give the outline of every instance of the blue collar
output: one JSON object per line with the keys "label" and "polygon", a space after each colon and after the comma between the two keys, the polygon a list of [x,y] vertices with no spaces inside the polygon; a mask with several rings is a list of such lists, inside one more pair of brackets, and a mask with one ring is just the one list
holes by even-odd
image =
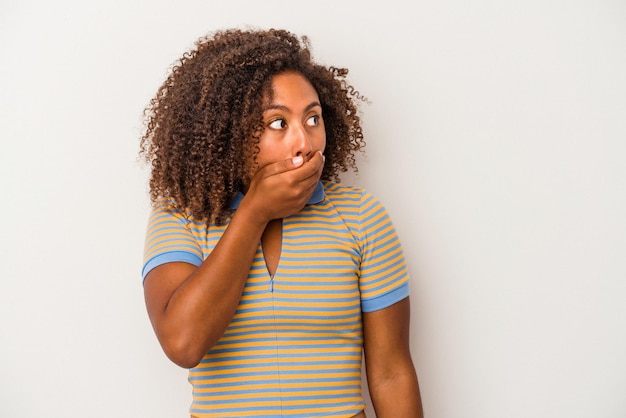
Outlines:
{"label": "blue collar", "polygon": [[[322,183],[318,181],[315,189],[312,195],[308,200],[307,204],[315,204],[319,203],[323,201],[325,197],[324,188]],[[231,209],[236,210],[244,196],[240,191],[235,196],[231,202],[230,207]]]}

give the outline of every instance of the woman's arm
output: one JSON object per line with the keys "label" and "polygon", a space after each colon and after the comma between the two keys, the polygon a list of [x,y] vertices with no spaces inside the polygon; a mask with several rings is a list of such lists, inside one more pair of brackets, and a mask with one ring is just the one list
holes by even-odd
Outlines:
{"label": "woman's arm", "polygon": [[366,369],[369,390],[376,414],[378,418],[423,418],[423,413],[417,376],[410,354],[409,343],[410,302],[408,297],[384,309],[363,314],[364,332],[364,345]]}
{"label": "woman's arm", "polygon": [[196,366],[209,349],[218,341],[230,322],[238,306],[259,241],[268,222],[297,212],[303,207],[315,188],[322,171],[323,158],[320,152],[305,163],[301,160],[286,160],[263,167],[253,178],[249,189],[240,204],[224,234],[210,255],[199,267],[180,262],[163,264],[150,271],[144,280],[144,292],[147,310],[157,337],[166,355],[175,363],[182,367],[189,368]]}

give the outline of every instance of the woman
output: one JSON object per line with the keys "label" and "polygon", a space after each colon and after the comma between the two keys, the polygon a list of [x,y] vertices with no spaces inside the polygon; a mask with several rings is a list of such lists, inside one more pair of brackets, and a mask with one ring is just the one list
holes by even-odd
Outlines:
{"label": "woman", "polygon": [[365,417],[361,388],[361,355],[364,351],[369,391],[378,417],[422,417],[418,381],[409,351],[409,305],[408,276],[402,250],[391,221],[380,203],[366,191],[339,183],[338,175],[355,166],[354,154],[365,146],[356,104],[362,98],[346,81],[347,70],[319,65],[312,60],[307,39],[282,30],[232,30],[220,31],[199,40],[178,62],[147,108],[141,152],[151,165],[150,191],[153,208],[147,231],[143,274],[146,305],[155,332],[166,355],[177,365],[188,369],[193,390],[192,417],[226,416]]}

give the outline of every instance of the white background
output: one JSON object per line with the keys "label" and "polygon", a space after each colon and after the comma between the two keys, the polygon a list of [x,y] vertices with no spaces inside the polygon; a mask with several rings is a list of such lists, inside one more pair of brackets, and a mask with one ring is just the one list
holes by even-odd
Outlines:
{"label": "white background", "polygon": [[348,67],[353,84],[373,102],[363,109],[368,144],[359,175],[344,178],[372,191],[387,207],[403,241],[412,277],[412,348],[427,418],[626,417],[626,3],[620,0],[432,1],[194,1],[0,1],[0,417],[185,417],[191,397],[185,371],[170,363],[160,350],[145,313],[140,275],[144,231],[148,209],[147,170],[137,159],[142,110],[163,80],[170,65],[202,35],[216,29],[234,26],[282,27],[309,36],[319,62]]}

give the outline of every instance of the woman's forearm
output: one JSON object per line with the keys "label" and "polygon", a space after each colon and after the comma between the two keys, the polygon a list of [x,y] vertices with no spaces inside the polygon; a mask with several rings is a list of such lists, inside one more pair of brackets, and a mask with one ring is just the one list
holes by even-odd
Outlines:
{"label": "woman's forearm", "polygon": [[411,418],[423,418],[423,412],[417,376],[412,368],[403,373],[397,374],[380,382],[374,382],[369,389],[377,418],[392,418],[396,417]]}

